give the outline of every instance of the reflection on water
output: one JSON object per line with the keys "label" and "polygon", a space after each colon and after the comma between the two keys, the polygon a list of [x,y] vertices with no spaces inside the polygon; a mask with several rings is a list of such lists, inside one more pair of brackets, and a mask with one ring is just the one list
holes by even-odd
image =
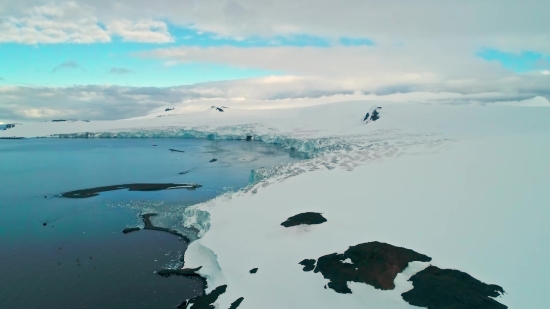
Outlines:
{"label": "reflection on water", "polygon": [[[0,266],[0,308],[173,308],[185,299],[201,292],[201,281],[180,277],[160,277],[154,272],[175,265],[187,245],[176,236],[158,231],[142,230],[127,234],[120,233],[127,226],[143,226],[139,213],[156,212],[161,215],[155,219],[155,224],[171,227],[180,227],[182,210],[190,205],[210,199],[228,190],[233,190],[247,185],[250,170],[298,160],[275,146],[243,141],[219,141],[164,139],[70,140],[41,139],[37,140],[0,140]],[[195,190],[174,190],[146,192],[111,191],[92,198],[70,199],[55,197],[63,192],[94,187],[130,183],[183,183],[187,182],[200,183],[202,187]],[[168,149],[178,149],[186,152],[172,152]]]}

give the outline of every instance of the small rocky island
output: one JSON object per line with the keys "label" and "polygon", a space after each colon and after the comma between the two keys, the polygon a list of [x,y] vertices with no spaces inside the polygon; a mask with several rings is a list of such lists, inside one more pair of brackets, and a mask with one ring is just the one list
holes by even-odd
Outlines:
{"label": "small rocky island", "polygon": [[409,280],[413,283],[413,289],[402,294],[403,299],[412,305],[432,309],[470,309],[474,308],[483,309],[505,309],[508,307],[492,299],[505,293],[503,288],[497,285],[492,285],[486,284],[474,278],[468,274],[457,270],[443,269],[434,266],[430,266],[425,269],[412,276]]}
{"label": "small rocky island", "polygon": [[[185,309],[189,308],[198,309],[213,309],[218,307],[213,306],[219,297],[219,296],[225,293],[227,289],[227,285],[222,285],[217,287],[208,294],[196,297],[183,302],[176,308]],[[242,296],[230,304],[230,307],[227,309],[237,309],[243,301],[244,299]]]}
{"label": "small rocky island", "polygon": [[294,216],[290,217],[285,221],[280,224],[285,227],[290,227],[300,225],[312,225],[321,224],[328,221],[327,220],[327,219],[323,217],[321,213],[309,212],[304,212],[306,213],[301,213]]}
{"label": "small rocky island", "polygon": [[66,192],[61,194],[61,197],[70,198],[88,198],[93,197],[99,195],[99,193],[104,192],[126,189],[130,191],[156,191],[174,189],[196,189],[202,186],[198,184],[186,183],[176,184],[178,183],[134,183],[132,184],[127,184],[117,185],[98,187],[86,189],[77,190]]}
{"label": "small rocky island", "polygon": [[[425,255],[406,248],[397,247],[386,243],[376,242],[369,242],[349,247],[343,254],[335,253],[322,256],[317,259],[305,259],[299,262],[305,272],[321,273],[323,277],[330,280],[327,287],[338,293],[351,294],[351,290],[348,286],[348,282],[364,283],[381,290],[391,290],[395,288],[394,281],[397,275],[407,268],[410,262],[431,262],[431,258]],[[461,271],[448,269],[442,269],[431,265],[409,278],[414,288],[402,294],[402,298],[411,305],[431,309],[507,309],[507,307],[493,299],[505,293],[503,288],[497,285],[486,284]]]}
{"label": "small rocky island", "polygon": [[[406,248],[396,247],[389,244],[378,242],[370,242],[349,247],[343,254],[334,253],[323,256],[317,260],[314,272],[322,274],[324,278],[329,279],[328,287],[339,293],[348,294],[352,293],[348,286],[347,282],[355,282],[364,283],[372,286],[377,289],[386,290],[390,290],[395,287],[394,282],[395,277],[407,267],[409,262],[415,261],[426,262],[431,261],[431,258],[427,256]],[[304,271],[311,271],[314,260],[309,259],[299,263],[304,266]]]}

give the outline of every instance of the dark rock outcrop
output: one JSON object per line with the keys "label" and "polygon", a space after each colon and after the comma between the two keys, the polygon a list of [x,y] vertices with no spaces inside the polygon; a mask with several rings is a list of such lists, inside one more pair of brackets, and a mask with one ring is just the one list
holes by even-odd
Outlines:
{"label": "dark rock outcrop", "polygon": [[[394,280],[398,273],[400,273],[408,266],[409,262],[416,261],[427,262],[432,261],[430,257],[405,248],[397,247],[389,244],[378,242],[369,242],[350,247],[342,254],[335,253],[323,256],[318,259],[314,272],[322,274],[324,278],[329,279],[328,287],[339,293],[352,293],[347,284],[350,281],[368,284],[377,289],[390,290],[395,287]],[[351,262],[345,262],[348,258]]]}
{"label": "dark rock outcrop", "polygon": [[308,225],[312,225],[319,224],[323,223],[327,221],[320,213],[310,212],[305,212],[307,213],[302,213],[288,218],[285,222],[281,223],[282,226],[286,227],[290,227],[303,224]]}
{"label": "dark rock outcrop", "polygon": [[237,309],[240,305],[244,299],[245,298],[241,297],[239,298],[230,305],[229,309]]}
{"label": "dark rock outcrop", "polygon": [[370,112],[366,113],[365,117],[363,118],[363,122],[367,123],[371,121],[375,121],[379,119],[380,119],[380,114],[378,110],[379,110],[383,107],[377,107],[375,108],[373,107]]}
{"label": "dark rock outcrop", "polygon": [[315,266],[316,260],[312,259],[303,259],[299,264],[304,266],[303,269],[304,272],[308,272],[314,270]]}
{"label": "dark rock outcrop", "polygon": [[474,278],[468,274],[457,270],[443,269],[434,266],[430,266],[425,269],[412,276],[409,280],[413,283],[413,289],[402,294],[403,299],[411,305],[432,309],[505,309],[508,307],[492,299],[504,293],[503,288],[497,285],[492,285],[486,284]]}
{"label": "dark rock outcrop", "polygon": [[211,162],[215,162],[218,160],[216,159],[212,159],[208,162],[213,163]]}
{"label": "dark rock outcrop", "polygon": [[166,112],[174,110],[176,108],[171,107],[173,108],[166,108],[165,111]]}
{"label": "dark rock outcrop", "polygon": [[212,305],[215,303],[219,296],[226,292],[227,288],[227,285],[223,285],[217,287],[209,294],[203,296],[199,296],[191,299],[182,303],[178,308],[182,309],[186,309],[192,304],[192,309],[212,309],[216,308]]}
{"label": "dark rock outcrop", "polygon": [[380,117],[379,112],[375,109],[372,113],[371,118],[369,118],[373,121],[375,121],[379,119]]}
{"label": "dark rock outcrop", "polygon": [[201,185],[195,184],[187,184],[165,183],[147,184],[149,183],[135,183],[133,184],[127,184],[108,186],[77,190],[63,193],[61,196],[67,198],[88,198],[93,197],[98,195],[102,192],[112,191],[124,189],[128,189],[130,191],[157,191],[171,189],[195,189],[201,187]]}
{"label": "dark rock outcrop", "polygon": [[130,228],[126,228],[122,231],[125,235],[126,234],[136,231],[138,231],[141,229],[138,227],[131,227]]}
{"label": "dark rock outcrop", "polygon": [[144,214],[141,216],[143,220],[144,224],[144,229],[147,230],[154,230],[166,232],[177,236],[181,238],[188,243],[190,242],[190,238],[185,235],[184,235],[176,230],[168,228],[163,227],[159,227],[152,224],[151,220],[151,216],[152,217],[159,215],[155,213],[150,213],[148,214]]}
{"label": "dark rock outcrop", "polygon": [[251,275],[252,274],[256,274],[258,270],[258,268],[254,268],[249,271]]}
{"label": "dark rock outcrop", "polygon": [[184,153],[185,151],[173,149],[168,149],[172,152],[177,152]]}
{"label": "dark rock outcrop", "polygon": [[168,277],[173,275],[191,277],[199,277],[201,276],[195,272],[199,271],[202,267],[197,267],[199,268],[187,269],[163,269],[157,272],[157,274],[164,277]]}

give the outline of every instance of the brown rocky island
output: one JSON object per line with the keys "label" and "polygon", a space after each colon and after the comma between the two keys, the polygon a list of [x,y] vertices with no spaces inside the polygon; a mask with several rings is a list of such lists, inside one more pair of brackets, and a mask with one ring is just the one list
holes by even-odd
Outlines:
{"label": "brown rocky island", "polygon": [[[391,290],[395,288],[394,281],[397,275],[407,268],[409,263],[414,261],[425,262],[431,262],[431,258],[427,256],[406,248],[397,247],[386,243],[376,242],[369,242],[349,247],[343,254],[335,253],[322,256],[317,259],[305,259],[299,263],[305,272],[321,273],[323,277],[330,280],[327,286],[338,293],[351,294],[351,290],[348,286],[348,282],[356,282],[368,284],[377,289],[386,290]],[[402,298],[411,305],[431,309],[505,309],[508,307],[492,299],[504,294],[503,288],[497,285],[486,284],[461,271],[448,269],[442,269],[431,265],[412,276],[409,280],[413,283],[413,289],[402,294]]]}

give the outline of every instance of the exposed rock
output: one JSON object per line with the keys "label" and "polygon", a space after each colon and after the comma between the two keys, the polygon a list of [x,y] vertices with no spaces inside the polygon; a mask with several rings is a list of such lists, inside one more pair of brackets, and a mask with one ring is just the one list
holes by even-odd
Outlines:
{"label": "exposed rock", "polygon": [[212,159],[208,162],[213,163],[211,162],[215,162],[218,160],[216,159]]}
{"label": "exposed rock", "polygon": [[259,268],[254,268],[250,270],[250,273],[253,274],[257,273],[258,269]]}
{"label": "exposed rock", "polygon": [[251,135],[247,135],[246,140],[247,141],[251,141],[252,140],[252,136]]}
{"label": "exposed rock", "polygon": [[[369,284],[377,289],[390,290],[395,287],[394,282],[395,277],[405,269],[411,261],[430,262],[431,258],[427,256],[406,248],[396,247],[389,244],[377,242],[369,242],[350,247],[342,254],[335,253],[323,256],[318,259],[314,272],[322,274],[324,278],[329,279],[328,287],[339,293],[352,293],[346,283],[350,281]],[[349,259],[352,262],[344,262]]]}
{"label": "exposed rock", "polygon": [[220,112],[224,112],[225,111],[221,108],[215,106],[211,106],[211,108],[216,110]]}
{"label": "exposed rock", "polygon": [[308,272],[314,270],[315,266],[316,260],[312,259],[304,259],[304,260],[299,263],[299,264],[304,266],[303,269],[304,272]]}
{"label": "exposed rock", "polygon": [[147,214],[143,214],[142,217],[144,224],[144,229],[147,230],[154,230],[166,232],[177,236],[189,243],[190,241],[189,237],[186,236],[176,230],[168,228],[162,227],[154,226],[151,221],[151,217],[157,216],[159,214],[154,213],[151,213]]}
{"label": "exposed rock", "polygon": [[308,225],[320,224],[326,222],[327,220],[320,213],[310,212],[305,212],[307,213],[303,213],[290,217],[284,222],[280,224],[285,227],[289,227],[303,224]]}
{"label": "exposed rock", "polygon": [[4,130],[10,129],[16,126],[14,125],[16,124],[6,124]]}
{"label": "exposed rock", "polygon": [[430,266],[425,269],[412,276],[409,280],[413,283],[413,289],[402,294],[403,299],[412,305],[432,309],[505,309],[508,307],[492,299],[504,293],[503,288],[497,285],[488,285],[474,278],[468,274],[457,270],[443,269],[434,266]]}
{"label": "exposed rock", "polygon": [[370,111],[367,113],[363,119],[363,122],[366,124],[370,122],[371,121],[375,121],[379,119],[380,119],[380,112],[377,110],[379,110],[383,107],[372,107]]}
{"label": "exposed rock", "polygon": [[226,292],[227,285],[223,285],[217,287],[209,294],[203,296],[199,296],[191,299],[182,303],[178,308],[187,309],[192,303],[192,309],[215,309],[214,304],[220,295]]}
{"label": "exposed rock", "polygon": [[199,277],[201,276],[195,272],[199,271],[202,267],[197,267],[199,268],[187,269],[189,268],[183,269],[163,269],[157,272],[157,274],[164,277],[168,277],[172,275],[182,276],[191,277]]}
{"label": "exposed rock", "polygon": [[173,149],[168,149],[172,152],[177,152],[184,153],[185,151]]}
{"label": "exposed rock", "polygon": [[166,108],[165,111],[166,112],[174,110],[176,108],[171,107],[173,108]]}
{"label": "exposed rock", "polygon": [[380,118],[379,113],[376,109],[372,112],[371,118],[369,118],[373,121],[375,121],[379,119]]}
{"label": "exposed rock", "polygon": [[202,187],[198,184],[188,184],[166,183],[153,184],[141,183],[137,183],[133,184],[127,184],[108,186],[77,190],[63,193],[61,196],[67,198],[88,198],[99,195],[99,193],[104,192],[124,189],[128,189],[130,191],[157,191],[171,189],[194,189]]}
{"label": "exposed rock", "polygon": [[139,231],[141,229],[138,227],[131,227],[129,228],[125,228],[122,232],[125,234],[130,233],[135,231]]}
{"label": "exposed rock", "polygon": [[245,298],[241,297],[239,298],[230,305],[229,309],[237,309],[240,305],[244,299]]}

